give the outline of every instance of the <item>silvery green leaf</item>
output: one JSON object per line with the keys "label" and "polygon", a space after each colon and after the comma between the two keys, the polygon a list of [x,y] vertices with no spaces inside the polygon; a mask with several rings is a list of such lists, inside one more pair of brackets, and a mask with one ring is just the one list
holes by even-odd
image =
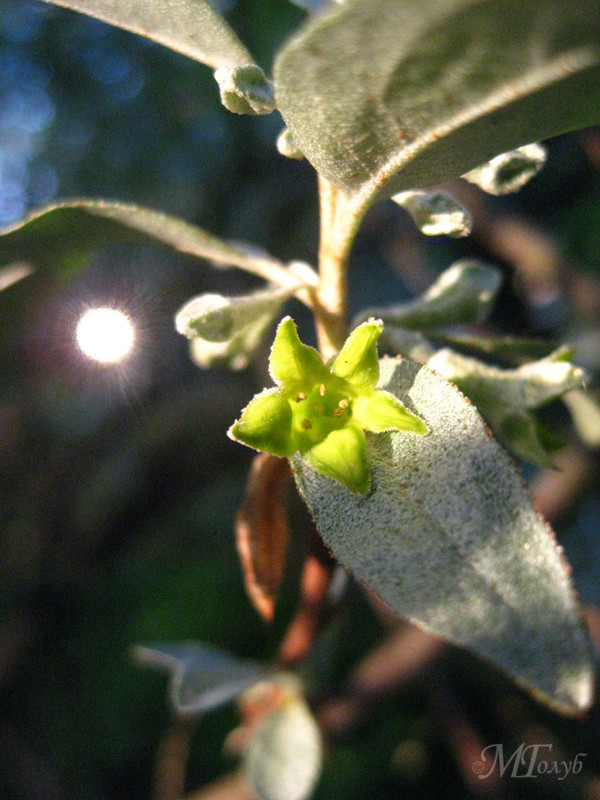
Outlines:
{"label": "silvery green leaf", "polygon": [[572,353],[568,347],[561,347],[545,358],[525,364],[516,369],[504,369],[484,363],[475,359],[466,357],[447,349],[439,350],[429,361],[427,366],[454,383],[473,400],[472,391],[483,398],[498,395],[507,403],[517,408],[532,409],[557,398],[575,388],[582,388],[585,373],[568,359]]}
{"label": "silvery green leaf", "polygon": [[43,0],[50,3],[84,13],[110,24],[148,38],[195,60],[206,64],[216,70],[215,76],[220,87],[222,102],[228,110],[238,113],[259,114],[270,113],[274,108],[274,100],[270,84],[261,68],[254,64],[252,57],[230,27],[208,0],[127,0]]}
{"label": "silvery green leaf", "polygon": [[449,330],[437,329],[428,331],[427,338],[419,332],[388,325],[383,331],[380,341],[380,351],[388,354],[399,355],[424,364],[441,347],[449,347],[474,356],[492,356],[498,361],[508,364],[517,364],[545,357],[552,353],[556,345],[546,340],[521,338],[512,336],[493,337],[471,333],[463,333],[451,327]]}
{"label": "silvery green leaf", "polygon": [[385,353],[399,355],[410,360],[424,364],[437,350],[428,339],[419,332],[389,325],[384,327],[382,334],[379,341],[379,351]]}
{"label": "silvery green leaf", "polygon": [[382,359],[380,387],[394,394],[428,424],[429,435],[416,437],[394,432],[368,436],[368,453],[373,475],[372,493],[360,497],[314,471],[300,459],[294,459],[296,479],[324,541],[335,557],[402,616],[438,635],[472,650],[501,668],[553,706],[571,712],[587,708],[592,701],[593,671],[590,645],[583,628],[566,565],[547,524],[535,513],[521,478],[507,454],[491,436],[475,407],[452,385],[426,368],[407,361]]}
{"label": "silvery green leaf", "polygon": [[273,258],[258,253],[251,248],[231,244],[190,223],[159,211],[120,201],[84,198],[71,198],[34,208],[25,217],[0,229],[0,235],[11,233],[49,214],[58,214],[63,211],[74,210],[109,219],[142,233],[180,252],[208,260],[216,267],[237,267],[281,286],[298,289],[299,279],[280,262]]}
{"label": "silvery green leaf", "polygon": [[554,351],[556,344],[547,340],[517,337],[509,335],[502,336],[477,335],[470,333],[464,333],[456,330],[446,331],[437,330],[429,335],[440,346],[448,346],[473,355],[493,356],[495,360],[509,364],[520,364],[524,362],[546,357]]}
{"label": "silvery green leaf", "polygon": [[294,4],[312,13],[318,12],[326,8],[331,4],[332,0],[291,0]]}
{"label": "silvery green leaf", "polygon": [[444,326],[462,323],[476,323],[484,320],[489,312],[500,286],[501,274],[498,269],[474,260],[465,259],[457,262],[443,272],[422,296],[416,300],[395,306],[369,309],[361,313],[359,320],[375,317],[382,319],[386,325],[426,331]]}
{"label": "silvery green leaf", "polygon": [[248,295],[228,297],[216,294],[204,294],[192,299],[182,307],[176,316],[175,322],[178,332],[190,338],[200,337],[210,342],[226,342],[256,320],[266,316],[270,319],[274,318],[284,302],[291,296],[293,290],[274,287],[267,290],[258,291]]}
{"label": "silvery green leaf", "polygon": [[50,3],[81,12],[107,23],[148,38],[195,60],[216,68],[224,66],[246,66],[253,63],[253,59],[230,27],[207,0],[126,0],[43,0]]}
{"label": "silvery green leaf", "polygon": [[459,354],[445,347],[429,359],[427,366],[454,384],[475,403],[502,443],[519,458],[544,466],[552,466],[552,462],[539,436],[537,422],[532,411],[574,389],[583,387],[584,372],[564,358],[570,353],[566,348],[559,349],[546,358],[526,364],[516,369],[503,369]]}
{"label": "silvery green leaf", "polygon": [[462,178],[480,187],[483,191],[496,196],[507,194],[517,191],[539,172],[546,160],[546,151],[544,147],[538,144],[530,144],[513,151],[496,156],[488,162],[466,173]]}
{"label": "silvery green leaf", "polygon": [[[490,417],[490,425],[497,439],[516,457],[521,460],[545,469],[557,469],[551,453],[565,443],[558,441],[558,437],[551,437],[552,441],[548,443],[549,433],[543,426],[534,412],[504,408],[501,413],[497,408],[495,418]],[[487,418],[486,411],[483,407],[478,409]]]}
{"label": "silvery green leaf", "polygon": [[257,663],[239,659],[227,653],[202,642],[187,642],[152,646],[136,646],[133,651],[134,658],[140,663],[165,669],[171,673],[170,698],[173,709],[181,716],[195,716],[219,707],[231,701],[259,681],[264,680],[269,673],[263,666]]}
{"label": "silvery green leaf", "polygon": [[581,439],[586,446],[596,448],[600,446],[600,407],[597,396],[580,390],[574,390],[564,395],[562,399],[569,411],[578,434]]}
{"label": "silvery green leaf", "polygon": [[240,370],[248,365],[250,356],[260,344],[264,335],[285,302],[297,291],[313,285],[317,277],[310,267],[302,262],[291,262],[288,272],[296,277],[296,285],[285,289],[274,286],[246,295],[230,297],[214,294],[205,294],[194,298],[183,306],[177,314],[175,321],[177,331],[191,339],[191,355],[195,363],[202,368],[208,368],[219,363],[227,365],[234,370]]}
{"label": "silvery green leaf", "polygon": [[[322,762],[322,742],[319,728],[300,691],[282,684],[282,689],[286,694],[279,705],[260,721],[244,753],[244,767],[252,787],[260,800],[306,800],[312,793],[320,774]],[[281,676],[280,681],[287,677]]]}
{"label": "silvery green leaf", "polygon": [[468,235],[471,231],[472,221],[469,212],[456,200],[449,194],[441,190],[433,191],[404,191],[393,196],[392,200],[405,209],[410,214],[420,231],[428,236],[445,235],[453,237],[460,237]]}
{"label": "silvery green leaf", "polygon": [[292,159],[298,160],[302,160],[304,156],[295,143],[292,136],[287,128],[284,128],[279,135],[276,142],[277,149],[280,154]]}
{"label": "silvery green leaf", "polygon": [[219,86],[222,104],[231,112],[241,114],[261,115],[270,113],[275,109],[274,99],[271,87],[260,67],[252,64],[240,66],[222,66],[215,71],[214,76]]}
{"label": "silvery green leaf", "polygon": [[328,182],[342,191],[349,206],[337,220],[337,236],[347,239],[355,228],[357,219],[374,200],[403,191],[430,187],[461,175],[499,154],[561,133],[597,123],[600,118],[600,19],[596,0],[547,0],[543,3],[517,0],[350,0],[312,19],[279,52],[274,69],[276,100],[285,122],[305,156]]}
{"label": "silvery green leaf", "polygon": [[32,274],[34,270],[30,265],[22,263],[14,263],[0,269],[0,291],[8,288],[17,282]]}

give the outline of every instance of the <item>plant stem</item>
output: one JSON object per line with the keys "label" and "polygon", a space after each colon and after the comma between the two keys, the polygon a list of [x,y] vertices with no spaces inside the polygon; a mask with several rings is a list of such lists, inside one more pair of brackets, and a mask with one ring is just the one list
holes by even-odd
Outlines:
{"label": "plant stem", "polygon": [[321,217],[321,235],[319,255],[319,265],[320,285],[316,294],[315,315],[319,348],[323,357],[327,359],[338,353],[347,335],[347,263],[351,241],[340,240],[337,234],[337,222],[344,199],[340,191],[327,182],[324,178],[320,177],[319,186]]}
{"label": "plant stem", "polygon": [[191,739],[197,723],[193,721],[174,720],[166,732],[160,744],[156,761],[151,800],[178,800],[183,796],[185,781],[185,774]]}

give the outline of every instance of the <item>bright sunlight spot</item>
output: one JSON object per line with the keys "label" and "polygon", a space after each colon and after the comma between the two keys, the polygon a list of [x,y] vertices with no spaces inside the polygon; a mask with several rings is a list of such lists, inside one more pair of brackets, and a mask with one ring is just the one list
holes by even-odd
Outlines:
{"label": "bright sunlight spot", "polygon": [[106,307],[104,308],[91,308],[82,315],[77,325],[76,336],[78,344],[82,352],[88,357],[101,363],[116,363],[125,358],[131,352],[134,342],[134,330],[130,319],[126,314],[116,309]]}

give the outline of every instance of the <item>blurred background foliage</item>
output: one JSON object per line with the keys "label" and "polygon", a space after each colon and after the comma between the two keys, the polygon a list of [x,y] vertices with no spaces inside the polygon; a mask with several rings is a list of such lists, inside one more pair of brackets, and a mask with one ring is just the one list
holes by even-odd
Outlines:
{"label": "blurred background foliage", "polygon": [[[134,643],[200,639],[252,658],[272,659],[295,603],[294,580],[288,580],[273,627],[264,626],[246,598],[232,533],[252,453],[226,439],[225,430],[266,379],[264,357],[243,373],[198,370],[190,361],[186,341],[174,331],[173,315],[191,296],[206,291],[240,292],[255,284],[239,272],[219,272],[103,221],[67,212],[0,239],[0,265],[31,264],[36,272],[0,293],[0,516],[3,524],[0,540],[0,796],[9,800],[133,800],[150,797],[157,748],[168,721],[164,676],[135,666],[128,653]],[[90,19],[30,0],[0,1],[0,226],[19,218],[28,208],[58,197],[81,195],[129,200],[182,216],[225,238],[253,242],[281,259],[315,260],[318,231],[315,176],[309,165],[280,157],[273,145],[282,123],[276,114],[259,118],[237,117],[221,108],[211,71],[151,43]],[[357,709],[325,702],[323,720],[333,739],[318,798],[470,797],[599,797],[598,712],[583,722],[565,721],[541,709],[493,672],[463,653],[429,644],[409,629],[399,627],[399,665],[391,680],[374,667],[385,702],[373,700]],[[426,242],[397,205],[383,204],[370,211],[354,250],[351,277],[352,310],[409,297],[423,290],[456,257],[475,254],[501,266],[507,279],[492,322],[504,332],[573,340],[594,384],[599,359],[600,131],[590,130],[550,142],[548,165],[530,185],[513,197],[491,200],[465,184],[452,187],[475,215],[474,235],[458,242],[441,237]],[[596,453],[569,443],[560,475],[576,476],[571,490],[541,483],[539,501],[556,523],[594,632],[595,607],[600,605],[600,502]],[[310,663],[317,697],[332,699],[357,662],[384,638],[389,622],[376,614],[357,587],[352,586]],[[576,781],[536,780],[491,785],[476,781],[467,758],[483,743],[509,734],[516,741],[558,741],[567,758],[584,751],[585,772]],[[134,318],[139,343],[131,360],[117,367],[96,366],[77,352],[74,325],[85,307],[117,303]],[[219,5],[260,64],[269,70],[275,49],[305,16],[287,0],[230,0]],[[193,741],[188,780],[190,789],[212,780],[235,764],[221,748],[237,717],[230,708],[203,720]],[[305,340],[313,335],[298,305],[293,307]]]}

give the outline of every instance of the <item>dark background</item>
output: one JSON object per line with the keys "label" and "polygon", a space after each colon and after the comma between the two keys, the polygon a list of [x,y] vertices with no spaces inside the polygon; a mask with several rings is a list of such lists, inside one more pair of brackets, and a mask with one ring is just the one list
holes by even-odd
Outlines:
{"label": "dark background", "polygon": [[[294,588],[286,590],[274,627],[265,626],[246,599],[233,536],[233,517],[241,500],[251,452],[230,441],[224,433],[253,394],[264,386],[267,345],[244,373],[199,370],[189,359],[187,342],[174,331],[173,315],[188,298],[206,291],[242,292],[258,282],[235,271],[221,272],[99,220],[69,212],[0,238],[0,265],[31,263],[37,272],[0,294],[0,797],[10,800],[134,800],[149,797],[157,746],[169,718],[164,675],[136,666],[128,653],[134,643],[201,639],[243,656],[272,659],[294,606]],[[256,243],[279,258],[315,261],[318,231],[315,175],[309,165],[280,157],[273,144],[282,124],[277,113],[264,118],[237,117],[221,108],[211,71],[151,43],[79,15],[29,0],[0,1],[0,226],[11,223],[31,207],[59,197],[80,195],[128,200],[182,216],[223,237]],[[319,798],[502,796],[596,797],[599,754],[595,711],[586,722],[563,721],[540,708],[466,654],[447,650],[434,680],[411,679],[377,708],[377,713],[332,745]],[[370,212],[353,253],[351,308],[404,299],[424,289],[439,271],[467,252],[501,262],[508,279],[493,320],[500,330],[547,337],[580,337],[592,378],[597,367],[600,135],[593,130],[552,141],[547,169],[517,196],[497,202],[469,192],[476,219],[475,236],[458,244],[442,237],[426,243],[399,209],[387,203]],[[466,719],[495,742],[502,731],[497,710],[513,702],[529,726],[537,725],[569,754],[587,752],[585,783],[520,781],[492,791],[469,781],[443,719]],[[546,237],[560,257],[560,291],[549,306],[532,303],[517,266],[495,252],[487,235],[497,218],[517,218]],[[586,606],[600,605],[597,478],[592,474],[557,520],[556,529],[570,557],[577,585]],[[358,589],[352,587],[321,653],[318,679],[332,694],[350,666],[381,637],[381,625]],[[135,321],[139,343],[132,359],[117,367],[96,366],[78,352],[74,338],[75,323],[86,306],[120,304]],[[230,21],[259,63],[269,71],[275,49],[305,16],[286,0],[233,0],[226,4]],[[228,708],[203,721],[194,742],[188,775],[190,789],[234,767],[234,761],[222,753],[222,742],[237,720]],[[306,340],[314,335],[299,305],[291,307]],[[418,746],[412,759],[397,754],[406,741]],[[444,704],[450,696],[457,705],[455,718]]]}

